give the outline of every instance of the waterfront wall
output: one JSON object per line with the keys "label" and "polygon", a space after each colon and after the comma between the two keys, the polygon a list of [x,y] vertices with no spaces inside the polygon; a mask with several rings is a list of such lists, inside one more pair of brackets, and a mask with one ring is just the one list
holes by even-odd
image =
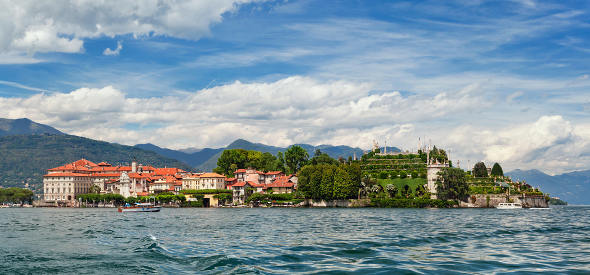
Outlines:
{"label": "waterfront wall", "polygon": [[[506,194],[477,194],[469,197],[466,203],[461,201],[459,206],[462,207],[473,208],[477,208],[496,207],[499,203],[503,203],[508,202]],[[549,207],[543,196],[536,196],[524,197],[524,198],[520,195],[511,195],[510,198],[513,202],[517,203],[521,203],[525,207],[529,207],[540,208]],[[475,200],[472,199],[475,198]]]}
{"label": "waterfront wall", "polygon": [[317,200],[307,199],[298,205],[300,206],[307,207],[366,207],[370,205],[370,199],[365,199],[335,200],[330,201],[322,200]]}

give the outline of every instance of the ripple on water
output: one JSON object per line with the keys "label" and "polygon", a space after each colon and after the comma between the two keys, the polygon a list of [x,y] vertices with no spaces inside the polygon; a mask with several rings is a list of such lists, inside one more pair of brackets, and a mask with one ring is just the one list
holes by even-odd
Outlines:
{"label": "ripple on water", "polygon": [[313,273],[433,273],[502,273],[561,272],[584,273],[590,270],[590,237],[586,234],[590,229],[590,207],[565,207],[544,211],[499,212],[487,209],[226,209],[164,209],[159,213],[140,215],[122,215],[111,209],[2,209],[0,217],[0,274],[29,273],[142,273],[268,274]]}

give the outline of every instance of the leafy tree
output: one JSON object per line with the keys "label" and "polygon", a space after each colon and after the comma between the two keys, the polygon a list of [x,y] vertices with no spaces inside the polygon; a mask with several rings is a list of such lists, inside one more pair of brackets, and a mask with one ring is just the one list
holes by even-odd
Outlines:
{"label": "leafy tree", "polygon": [[[328,154],[324,153],[320,153],[319,155],[315,155],[310,161],[310,162],[312,165],[323,164],[330,164],[335,165],[339,162],[329,156]],[[319,151],[319,148],[318,150],[315,151]]]}
{"label": "leafy tree", "polygon": [[[247,154],[246,150],[240,149],[231,149],[227,150],[224,150],[219,158],[217,162],[217,166],[213,171],[217,173],[223,174],[229,177],[233,177],[235,170],[232,170],[233,167],[244,168],[246,161],[246,154]],[[236,166],[232,166],[233,163]]]}
{"label": "leafy tree", "polygon": [[439,199],[448,200],[462,200],[468,196],[469,186],[466,180],[464,171],[459,168],[443,168],[438,174],[437,183],[437,195]]}
{"label": "leafy tree", "polygon": [[89,189],[89,192],[92,193],[98,193],[96,194],[100,193],[101,189],[99,186],[93,184]]}
{"label": "leafy tree", "polygon": [[488,177],[488,174],[487,169],[484,163],[483,162],[479,162],[474,165],[473,172],[474,177]]}
{"label": "leafy tree", "polygon": [[275,161],[275,165],[274,170],[281,171],[285,173],[286,173],[286,169],[284,156],[282,152],[280,150],[277,154],[277,160]]}
{"label": "leafy tree", "polygon": [[335,170],[336,167],[329,165],[327,165],[322,167],[322,172],[321,189],[321,193],[320,197],[323,199],[329,200],[333,199],[335,183],[334,180],[334,175],[336,168]]}
{"label": "leafy tree", "polygon": [[389,175],[387,171],[380,171],[379,174],[379,178],[382,179],[387,179]]}
{"label": "leafy tree", "polygon": [[400,174],[400,176],[402,179],[407,177],[407,172],[405,170],[401,170],[399,174]]}
{"label": "leafy tree", "polygon": [[299,146],[296,145],[291,147],[285,152],[285,159],[287,168],[288,166],[289,173],[297,173],[297,171],[307,163],[308,159],[308,154],[306,150]]}
{"label": "leafy tree", "polygon": [[491,171],[491,175],[494,176],[504,176],[502,167],[496,162],[493,166]]}
{"label": "leafy tree", "polygon": [[398,190],[396,186],[393,184],[389,184],[386,186],[386,190],[391,198],[393,198],[398,195]]}

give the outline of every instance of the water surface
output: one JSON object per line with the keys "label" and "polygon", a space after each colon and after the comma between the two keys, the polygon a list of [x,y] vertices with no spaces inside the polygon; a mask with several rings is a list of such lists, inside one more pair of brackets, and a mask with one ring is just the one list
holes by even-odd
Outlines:
{"label": "water surface", "polygon": [[334,273],[486,273],[524,273],[539,272],[590,273],[590,207],[558,207],[547,210],[446,209],[166,209],[158,213],[117,213],[115,209],[0,209],[0,274],[27,273],[73,273],[77,274],[164,273],[280,274],[329,272]]}

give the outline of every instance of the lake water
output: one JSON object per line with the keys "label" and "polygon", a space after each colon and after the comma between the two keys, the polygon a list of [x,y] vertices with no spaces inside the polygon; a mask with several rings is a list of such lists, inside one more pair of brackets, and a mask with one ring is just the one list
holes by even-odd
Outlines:
{"label": "lake water", "polygon": [[448,209],[176,209],[164,209],[158,213],[119,213],[114,209],[0,209],[0,274],[29,273],[121,274],[154,273],[174,274],[181,273],[222,273],[284,274],[325,272],[332,273],[520,273],[541,272],[590,273],[590,207],[558,207],[546,210]]}

